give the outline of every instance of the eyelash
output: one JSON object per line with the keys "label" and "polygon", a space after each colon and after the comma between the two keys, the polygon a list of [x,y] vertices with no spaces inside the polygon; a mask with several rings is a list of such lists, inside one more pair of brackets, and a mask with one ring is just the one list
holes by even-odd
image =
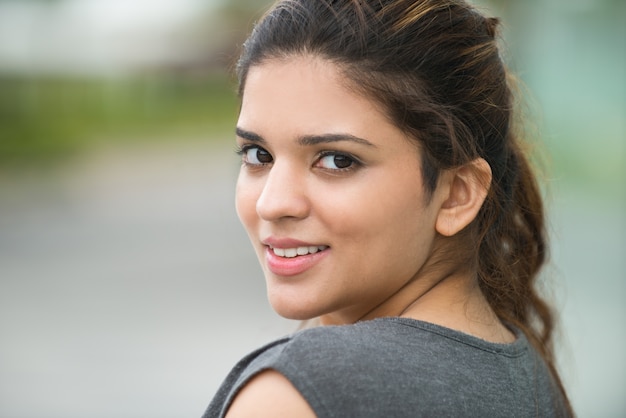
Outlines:
{"label": "eyelash", "polygon": [[351,171],[357,169],[362,166],[362,162],[355,157],[349,154],[344,152],[330,151],[321,151],[318,158],[316,164],[326,157],[331,156],[339,157],[343,157],[347,159],[351,162],[350,166],[341,168],[333,169],[325,169],[332,172],[346,172]]}
{"label": "eyelash", "polygon": [[[328,150],[320,152],[316,160],[315,165],[316,165],[324,158],[330,156],[343,157],[347,159],[351,162],[350,166],[341,168],[331,169],[322,167],[318,167],[327,171],[336,173],[339,172],[346,172],[356,170],[364,164],[359,159],[348,153]],[[258,149],[266,152],[271,155],[268,151],[258,145],[248,144],[244,144],[236,149],[235,153],[242,158],[242,164],[251,168],[259,168],[271,164],[271,162],[265,163],[251,163],[246,160],[246,156],[247,152],[253,149]]]}
{"label": "eyelash", "polygon": [[271,155],[268,151],[263,148],[256,145],[249,144],[245,144],[236,148],[236,154],[240,156],[244,165],[252,168],[261,167],[271,163],[261,163],[257,164],[251,163],[246,160],[246,156],[247,152],[253,149],[257,149],[262,150],[266,152]]}

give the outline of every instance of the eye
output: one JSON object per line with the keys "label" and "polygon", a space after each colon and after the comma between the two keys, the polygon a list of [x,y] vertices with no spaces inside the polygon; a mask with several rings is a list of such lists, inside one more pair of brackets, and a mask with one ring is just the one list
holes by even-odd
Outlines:
{"label": "eye", "polygon": [[242,155],[242,159],[245,164],[254,165],[263,165],[271,163],[273,159],[270,153],[264,149],[260,147],[256,146],[244,146],[239,152],[240,155]]}
{"label": "eye", "polygon": [[357,163],[356,159],[345,154],[338,153],[334,152],[328,152],[323,155],[318,161],[316,165],[326,169],[333,170],[344,170],[352,168]]}

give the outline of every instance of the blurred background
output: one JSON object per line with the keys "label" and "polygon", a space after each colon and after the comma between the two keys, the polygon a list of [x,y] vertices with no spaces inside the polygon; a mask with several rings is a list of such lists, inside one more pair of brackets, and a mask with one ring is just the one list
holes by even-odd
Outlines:
{"label": "blurred background", "polygon": [[[267,305],[260,268],[235,215],[233,187],[238,169],[232,135],[237,109],[232,68],[242,40],[270,1],[261,0],[0,0],[0,417],[199,417],[234,361],[261,344],[293,330],[297,325],[277,317]],[[626,417],[626,303],[626,155],[626,2],[622,0],[483,0],[478,5],[503,18],[508,62],[523,81],[534,136],[542,158],[553,248],[551,264],[546,271],[547,285],[562,315],[559,355],[560,367],[573,404],[581,417]]]}

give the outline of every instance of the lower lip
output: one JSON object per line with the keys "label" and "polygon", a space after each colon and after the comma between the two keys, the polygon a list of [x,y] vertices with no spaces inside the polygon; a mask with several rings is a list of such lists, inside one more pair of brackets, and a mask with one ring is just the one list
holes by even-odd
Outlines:
{"label": "lower lip", "polygon": [[329,249],[310,254],[288,258],[277,256],[268,246],[266,249],[266,262],[269,269],[273,274],[280,276],[294,276],[305,272],[313,267],[323,259],[328,253]]}

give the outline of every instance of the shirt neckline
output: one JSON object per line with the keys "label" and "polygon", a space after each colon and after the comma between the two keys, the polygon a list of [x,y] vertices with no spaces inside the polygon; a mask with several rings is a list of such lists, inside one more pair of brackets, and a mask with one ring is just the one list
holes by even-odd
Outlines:
{"label": "shirt neckline", "polygon": [[397,325],[406,326],[422,330],[481,350],[493,353],[514,357],[521,355],[528,349],[529,343],[523,332],[516,327],[509,324],[506,325],[516,337],[515,341],[508,343],[498,343],[488,341],[464,332],[433,323],[406,317],[383,317],[370,320],[374,323],[392,323]]}

